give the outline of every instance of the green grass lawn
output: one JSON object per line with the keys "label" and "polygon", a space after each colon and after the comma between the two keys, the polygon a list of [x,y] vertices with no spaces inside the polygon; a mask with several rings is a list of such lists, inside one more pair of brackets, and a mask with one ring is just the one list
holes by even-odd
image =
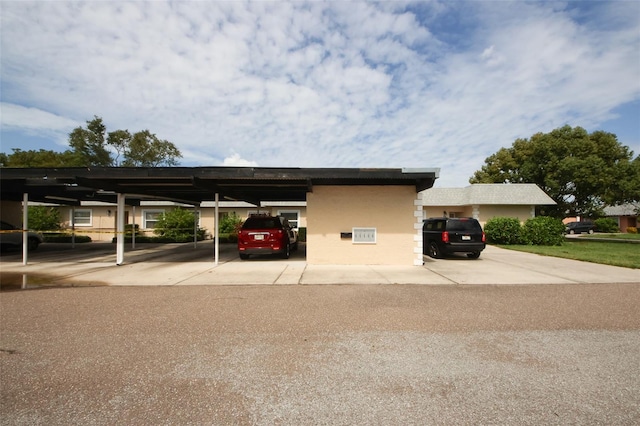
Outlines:
{"label": "green grass lawn", "polygon": [[583,239],[596,238],[617,239],[624,240],[640,240],[640,234],[623,233],[605,234],[596,233],[591,235],[581,235],[579,238]]}
{"label": "green grass lawn", "polygon": [[509,249],[539,254],[542,255],[558,257],[624,267],[640,269],[640,244],[618,243],[610,242],[588,241],[579,241],[573,242],[569,240],[561,246],[541,246],[519,245],[499,245],[499,247]]}

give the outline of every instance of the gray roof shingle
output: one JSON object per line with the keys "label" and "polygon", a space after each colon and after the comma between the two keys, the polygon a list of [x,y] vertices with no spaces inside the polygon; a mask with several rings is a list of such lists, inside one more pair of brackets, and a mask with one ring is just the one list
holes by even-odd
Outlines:
{"label": "gray roof shingle", "polygon": [[462,188],[431,188],[421,192],[424,206],[452,206],[475,205],[555,205],[556,203],[543,191],[536,184],[475,184]]}

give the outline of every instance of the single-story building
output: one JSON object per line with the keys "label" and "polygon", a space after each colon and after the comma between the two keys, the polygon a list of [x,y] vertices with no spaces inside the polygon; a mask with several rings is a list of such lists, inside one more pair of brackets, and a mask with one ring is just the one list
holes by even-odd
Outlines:
{"label": "single-story building", "polygon": [[557,203],[535,184],[474,184],[461,188],[431,188],[421,192],[424,209],[424,218],[437,217],[472,217],[478,220],[483,226],[489,220],[495,217],[516,217],[522,222],[535,216],[536,206],[553,205]]}
{"label": "single-story building", "polygon": [[621,232],[627,233],[629,228],[638,228],[638,212],[640,212],[640,203],[629,203],[621,205],[605,207],[604,210],[605,216],[616,220]]}
{"label": "single-story building", "polygon": [[[272,203],[306,202],[307,262],[311,264],[361,264],[422,265],[422,201],[419,192],[432,187],[439,174],[439,169],[354,169],[332,168],[328,169],[221,167],[91,168],[45,168],[25,169],[3,168],[0,176],[2,217],[13,217],[13,224],[24,223],[25,214],[22,206],[31,202],[63,204],[73,206],[75,222],[88,220],[94,228],[111,228],[115,222],[117,264],[124,262],[124,243],[125,225],[140,219],[140,226],[148,228],[163,207],[144,205],[148,202],[163,200],[201,208],[205,202],[214,204],[213,218],[220,215],[220,201],[243,201],[254,206],[268,206],[272,213],[279,211],[292,214],[296,206],[290,204],[278,206]],[[82,203],[97,201],[112,204],[100,206],[99,218]],[[200,219],[207,222],[209,212]]]}

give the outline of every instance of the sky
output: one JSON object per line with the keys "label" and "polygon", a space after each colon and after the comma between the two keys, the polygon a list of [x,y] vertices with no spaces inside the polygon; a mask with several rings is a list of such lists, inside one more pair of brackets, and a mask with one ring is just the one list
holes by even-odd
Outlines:
{"label": "sky", "polygon": [[621,143],[640,155],[640,1],[538,1],[302,2],[266,1],[0,1],[0,152],[12,153],[12,148],[65,151],[70,131],[98,115],[110,130],[125,129],[134,132],[146,129],[181,149],[181,166],[340,167],[387,168],[441,168],[436,187],[462,187],[491,154],[519,139],[567,125],[615,133]]}

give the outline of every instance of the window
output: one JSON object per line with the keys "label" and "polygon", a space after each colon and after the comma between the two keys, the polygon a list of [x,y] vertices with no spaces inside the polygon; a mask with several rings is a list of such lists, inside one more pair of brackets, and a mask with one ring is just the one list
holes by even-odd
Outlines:
{"label": "window", "polygon": [[155,228],[157,222],[162,214],[164,214],[164,210],[145,210],[142,215],[143,221],[142,225],[143,229],[150,229]]}
{"label": "window", "polygon": [[83,226],[88,227],[92,226],[92,209],[74,209],[71,213],[72,217],[70,219],[74,226]]}
{"label": "window", "polygon": [[299,221],[300,211],[298,210],[280,210],[279,212],[278,210],[278,215],[283,217],[287,219],[291,227],[295,229],[298,229],[299,225]]}

